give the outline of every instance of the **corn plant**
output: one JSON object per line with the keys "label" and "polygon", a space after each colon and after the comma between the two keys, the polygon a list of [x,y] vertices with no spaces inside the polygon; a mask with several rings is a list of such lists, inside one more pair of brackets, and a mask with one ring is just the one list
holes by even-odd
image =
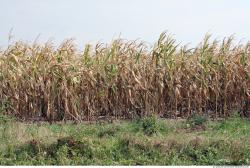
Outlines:
{"label": "corn plant", "polygon": [[212,117],[228,117],[235,111],[239,111],[242,115],[249,116],[250,106],[250,43],[234,45],[233,37],[226,38],[221,42],[216,40],[212,41],[210,35],[206,35],[203,41],[195,48],[189,48],[185,46],[181,46],[169,35],[163,32],[154,47],[150,49],[146,44],[120,39],[115,40],[110,44],[86,45],[83,51],[78,50],[72,40],[66,40],[56,49],[51,41],[43,44],[28,44],[20,41],[12,43],[5,49],[0,49],[0,104],[8,104],[8,108],[3,109],[5,114],[15,116],[22,119],[43,118],[50,121],[61,120],[73,120],[77,121],[88,120],[93,120],[101,116],[110,116],[118,118],[134,118],[155,115],[174,118],[181,117],[188,117],[194,114],[205,115]]}

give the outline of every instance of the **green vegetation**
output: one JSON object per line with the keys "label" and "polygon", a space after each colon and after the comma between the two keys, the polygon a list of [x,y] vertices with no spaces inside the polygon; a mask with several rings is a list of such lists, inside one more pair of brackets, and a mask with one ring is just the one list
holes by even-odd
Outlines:
{"label": "green vegetation", "polygon": [[[106,116],[123,119],[139,118],[156,114],[166,118],[187,118],[194,114],[206,115],[213,118],[223,118],[231,116],[234,111],[239,111],[243,117],[250,117],[250,84],[249,80],[250,68],[250,43],[235,45],[232,37],[226,38],[220,42],[216,40],[212,41],[208,34],[196,48],[190,48],[178,45],[172,37],[162,33],[153,48],[149,48],[145,44],[134,41],[127,41],[120,39],[115,40],[110,44],[86,45],[82,52],[69,40],[65,41],[56,49],[52,43],[38,44],[30,44],[19,41],[11,44],[5,49],[0,50],[0,105],[2,113],[17,117],[24,120],[47,120],[51,121],[72,120],[79,122],[89,120],[95,120],[100,116]],[[145,130],[153,133],[155,128]]]}
{"label": "green vegetation", "polygon": [[102,124],[94,123],[85,123],[75,124],[70,122],[66,123],[58,123],[50,124],[46,122],[28,123],[19,122],[9,118],[1,118],[0,125],[0,165],[250,165],[250,124],[249,120],[236,117],[230,118],[226,120],[201,122],[199,117],[195,116],[192,123],[205,126],[203,130],[196,127],[186,127],[190,121],[183,120],[161,119],[154,117],[149,117],[132,121],[114,121],[113,123],[103,122]]}
{"label": "green vegetation", "polygon": [[203,127],[207,120],[207,118],[201,115],[195,114],[191,115],[187,120],[187,126],[190,127],[194,128],[201,127],[199,128]]}
{"label": "green vegetation", "polygon": [[12,43],[0,52],[0,165],[7,165],[152,165],[235,165],[250,164],[250,56],[250,43],[234,45],[232,36],[221,41],[211,41],[209,35],[196,47],[192,49],[183,46],[177,45],[174,39],[162,32],[154,47],[149,49],[145,44],[118,39],[109,44],[86,45],[83,51],[78,50],[71,40],[66,41],[56,49],[52,43],[38,44],[29,44],[21,42]]}
{"label": "green vegetation", "polygon": [[143,119],[142,122],[142,126],[143,130],[146,135],[152,135],[156,133],[157,133],[157,122],[156,117],[147,117]]}

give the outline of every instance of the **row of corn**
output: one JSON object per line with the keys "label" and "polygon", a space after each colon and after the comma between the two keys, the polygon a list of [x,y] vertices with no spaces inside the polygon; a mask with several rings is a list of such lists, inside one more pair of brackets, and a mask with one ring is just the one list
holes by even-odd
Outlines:
{"label": "row of corn", "polygon": [[175,40],[169,35],[162,33],[155,45],[151,48],[144,44],[136,41],[127,41],[120,39],[115,40],[110,44],[86,45],[83,51],[77,49],[72,40],[66,40],[58,48],[49,42],[43,44],[33,43],[15,42],[0,51],[0,109],[2,113],[15,116],[22,119],[41,118],[49,120],[71,120],[79,121],[96,119],[100,116],[114,117],[124,119],[141,117],[153,114],[168,118],[187,117],[195,113],[215,118],[220,117],[227,117],[236,111],[245,116],[250,116],[250,43],[235,45],[232,37],[226,38],[220,41],[211,41],[209,35],[195,48],[190,48],[176,44]]}

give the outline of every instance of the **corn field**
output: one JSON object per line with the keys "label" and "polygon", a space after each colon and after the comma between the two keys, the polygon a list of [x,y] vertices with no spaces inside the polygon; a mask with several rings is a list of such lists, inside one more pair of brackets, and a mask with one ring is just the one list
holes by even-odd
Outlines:
{"label": "corn field", "polygon": [[39,44],[35,42],[31,44],[20,41],[14,42],[0,52],[0,105],[2,113],[23,119],[38,118],[43,118],[50,121],[67,120],[81,121],[86,120],[94,120],[101,116],[110,116],[121,119],[129,119],[146,116],[153,114],[167,118],[188,117],[194,113],[208,116],[213,118],[222,117],[227,117],[237,111],[244,116],[250,117],[250,43],[235,45],[232,36],[220,41],[212,40],[208,34],[196,48],[178,45],[174,39],[169,35],[162,33],[154,46],[150,48],[143,43],[118,39],[109,44],[86,45],[83,51],[78,49],[70,39],[65,41],[57,48],[50,42]]}

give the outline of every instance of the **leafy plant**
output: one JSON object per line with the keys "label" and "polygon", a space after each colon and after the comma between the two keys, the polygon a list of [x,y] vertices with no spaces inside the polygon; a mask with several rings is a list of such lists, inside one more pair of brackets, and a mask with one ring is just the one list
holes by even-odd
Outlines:
{"label": "leafy plant", "polygon": [[150,135],[156,134],[158,130],[157,119],[155,116],[150,116],[152,117],[147,117],[143,118],[142,123],[143,132],[147,135],[152,136]]}
{"label": "leafy plant", "polygon": [[193,115],[189,118],[187,120],[187,124],[191,126],[192,127],[204,125],[207,121],[207,118],[204,116],[195,114]]}

